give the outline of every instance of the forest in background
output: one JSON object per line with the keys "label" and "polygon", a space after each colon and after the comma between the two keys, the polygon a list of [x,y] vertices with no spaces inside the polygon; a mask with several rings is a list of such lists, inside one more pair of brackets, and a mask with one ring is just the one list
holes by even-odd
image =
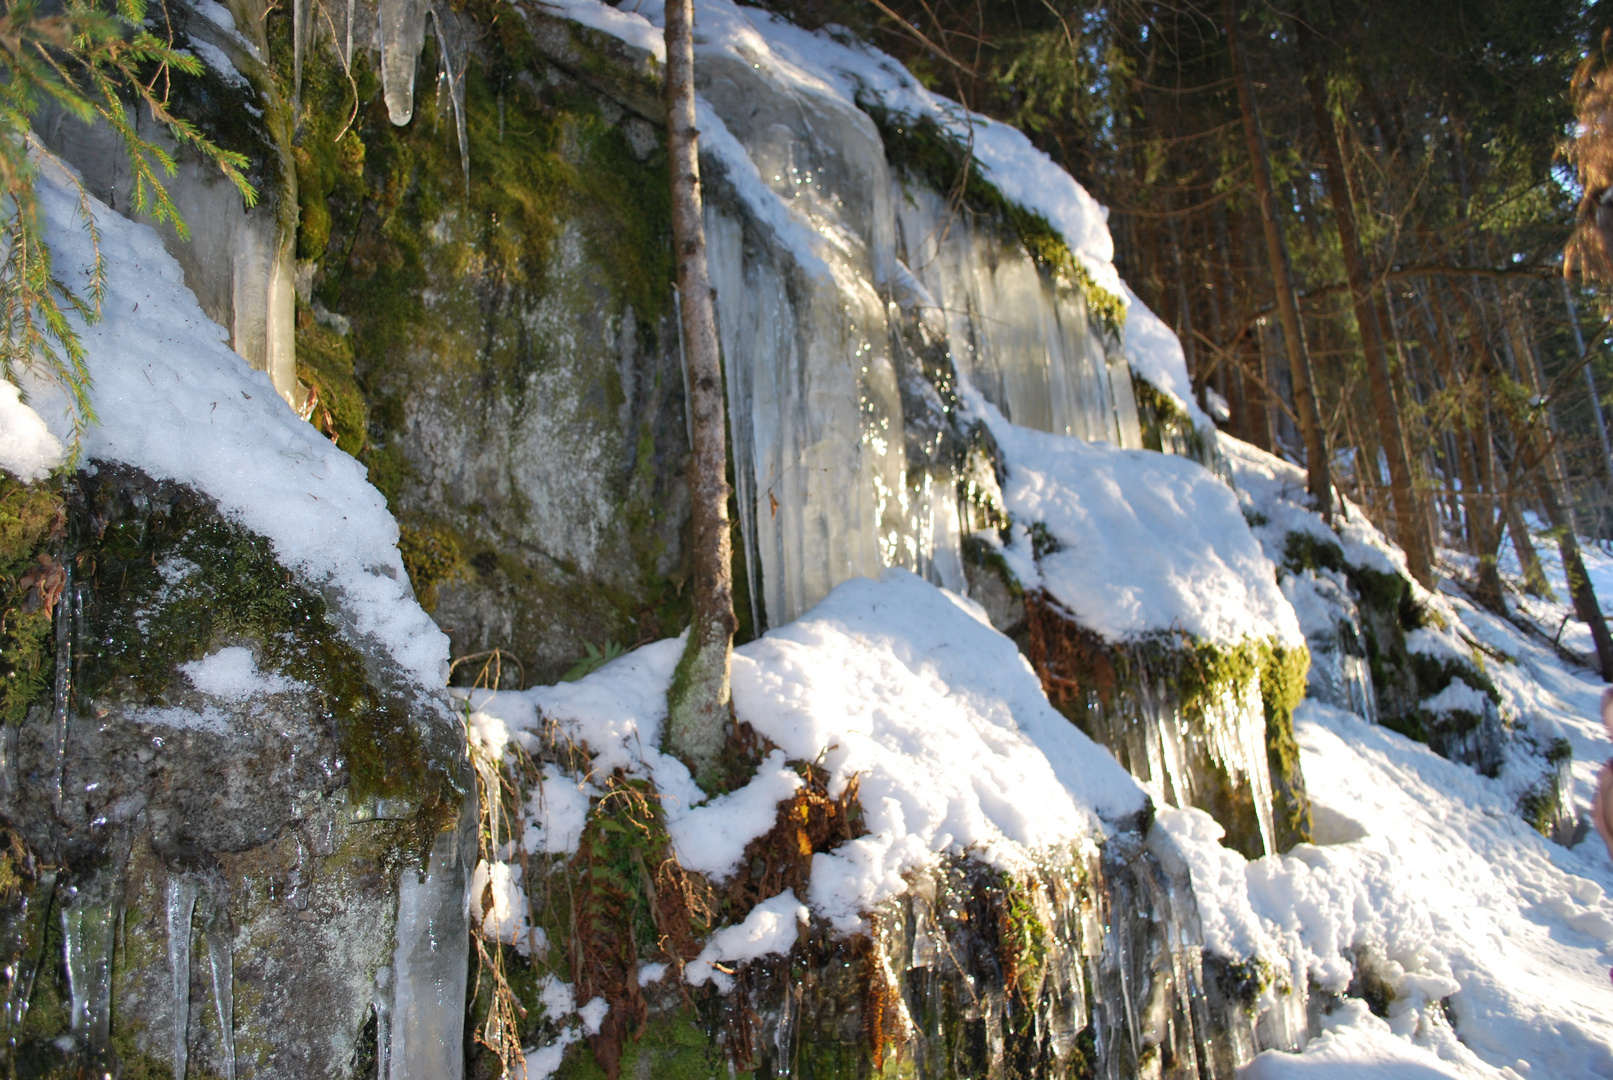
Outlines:
{"label": "forest in background", "polygon": [[[1476,598],[1499,609],[1503,591],[1495,566],[1503,542],[1512,546],[1536,590],[1544,590],[1527,521],[1547,522],[1570,549],[1573,532],[1613,540],[1613,469],[1605,411],[1613,384],[1607,317],[1613,293],[1578,280],[1566,287],[1561,265],[1582,195],[1572,155],[1576,72],[1602,70],[1607,5],[1574,0],[1190,2],[1030,0],[776,0],[772,5],[811,27],[838,22],[897,56],[936,90],[1022,129],[1109,207],[1117,265],[1134,290],[1178,332],[1200,402],[1230,434],[1310,465],[1313,492],[1334,484],[1406,548],[1414,574],[1431,584],[1438,547],[1466,551]],[[1589,595],[1573,598],[1584,618]]]}

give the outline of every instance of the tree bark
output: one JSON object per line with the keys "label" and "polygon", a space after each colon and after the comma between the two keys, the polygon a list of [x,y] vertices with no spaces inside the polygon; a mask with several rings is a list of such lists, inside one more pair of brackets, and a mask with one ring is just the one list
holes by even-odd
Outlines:
{"label": "tree bark", "polygon": [[1381,327],[1372,300],[1371,278],[1363,255],[1353,207],[1353,199],[1336,126],[1326,100],[1325,81],[1304,19],[1296,21],[1305,57],[1306,81],[1322,149],[1329,195],[1339,235],[1357,325],[1363,348],[1379,439],[1387,460],[1397,539],[1406,554],[1410,573],[1426,588],[1434,588],[1430,539],[1423,530],[1409,454]]}
{"label": "tree bark", "polygon": [[691,456],[687,474],[691,498],[693,616],[686,647],[669,691],[666,740],[667,750],[685,762],[703,787],[711,791],[718,782],[731,719],[731,651],[736,621],[733,606],[723,384],[704,236],[693,74],[693,0],[669,0],[665,9],[666,72],[665,79],[673,239],[687,381]]}
{"label": "tree bark", "polygon": [[1295,293],[1291,261],[1277,208],[1266,141],[1258,119],[1251,81],[1239,39],[1234,0],[1222,0],[1223,15],[1246,140],[1262,217],[1269,260],[1292,380],[1296,411],[1306,449],[1308,488],[1316,509],[1330,525],[1332,516],[1332,493],[1329,464],[1314,386],[1314,379]]}

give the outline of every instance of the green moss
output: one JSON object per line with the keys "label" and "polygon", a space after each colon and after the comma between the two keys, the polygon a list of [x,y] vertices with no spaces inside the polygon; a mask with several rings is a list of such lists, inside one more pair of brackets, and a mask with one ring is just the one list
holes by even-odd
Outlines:
{"label": "green moss", "polygon": [[1210,440],[1175,401],[1146,379],[1132,372],[1132,383],[1144,448],[1162,452],[1169,450],[1211,467],[1215,453]]}
{"label": "green moss", "polygon": [[314,415],[310,417],[327,435],[334,436],[338,446],[352,456],[359,457],[366,448],[369,417],[368,405],[355,377],[353,352],[349,342],[334,331],[315,322],[307,312],[300,312],[296,334],[297,374],[298,380],[318,392]]}
{"label": "green moss", "polygon": [[[709,1034],[697,1008],[691,1003],[651,1016],[637,1038],[629,1039],[623,1048],[620,1073],[624,1077],[652,1076],[659,1080],[714,1080],[721,1077],[753,1075],[751,1071],[740,1069],[731,1070],[726,1057]],[[605,1080],[605,1073],[584,1041],[569,1048],[557,1075],[565,1080]]]}
{"label": "green moss", "polygon": [[1259,647],[1261,666],[1261,689],[1266,725],[1266,746],[1273,791],[1273,809],[1277,843],[1280,850],[1286,850],[1298,843],[1309,842],[1312,836],[1312,815],[1301,769],[1299,748],[1293,732],[1293,712],[1305,695],[1310,658],[1305,648],[1287,648],[1264,641]]}
{"label": "green moss", "polygon": [[321,711],[336,732],[355,801],[397,796],[426,804],[431,834],[458,810],[455,764],[448,748],[425,743],[405,701],[370,682],[363,658],[331,621],[323,598],[293,581],[263,538],[221,518],[211,504],[188,489],[143,480],[116,467],[103,465],[96,476],[80,478],[83,507],[75,511],[74,538],[80,547],[79,579],[87,585],[85,646],[76,655],[76,694],[81,703],[104,697],[155,705],[164,704],[177,676],[176,668],[225,644],[248,642],[259,652],[264,669],[282,672],[319,690]]}
{"label": "green moss", "polygon": [[435,610],[438,586],[455,578],[462,571],[463,559],[457,538],[446,528],[426,524],[418,528],[400,523],[399,551],[417,598],[428,613]]}
{"label": "green moss", "polygon": [[1326,570],[1342,573],[1346,571],[1343,549],[1338,543],[1319,538],[1309,533],[1291,532],[1285,538],[1284,568],[1295,574],[1300,574],[1307,570]]}
{"label": "green moss", "polygon": [[1008,200],[999,189],[984,178],[978,165],[971,160],[969,147],[929,117],[918,118],[891,111],[869,98],[859,98],[858,104],[878,126],[889,162],[904,174],[943,194],[957,192],[961,181],[963,205],[971,211],[1010,226],[1031,258],[1062,286],[1080,294],[1096,327],[1111,340],[1118,341],[1125,317],[1125,301],[1101,287],[1070,250],[1068,243],[1043,215]]}
{"label": "green moss", "polygon": [[59,529],[65,503],[56,487],[48,482],[24,484],[0,470],[0,724],[20,724],[29,709],[51,692],[54,646],[51,614],[39,605],[39,592],[22,587],[21,580],[31,569],[37,569],[39,555],[60,555],[53,533]]}

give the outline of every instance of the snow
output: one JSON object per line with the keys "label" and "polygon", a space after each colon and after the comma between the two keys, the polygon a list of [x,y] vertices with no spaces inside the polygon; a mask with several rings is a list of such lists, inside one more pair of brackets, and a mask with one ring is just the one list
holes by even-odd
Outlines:
{"label": "snow", "polygon": [[207,66],[211,68],[230,86],[244,89],[250,87],[250,83],[235,66],[222,49],[202,39],[193,37],[189,41],[189,50],[198,56]]}
{"label": "snow", "polygon": [[[735,651],[733,669],[735,713],[780,749],[764,760],[750,784],[706,802],[683,764],[657,750],[671,675],[684,646],[679,639],[646,645],[576,682],[524,691],[473,692],[469,700],[474,712],[504,718],[515,738],[533,742],[538,716],[590,756],[590,777],[621,771],[655,782],[678,861],[721,880],[736,868],[745,844],[773,827],[777,804],[791,796],[802,781],[786,760],[815,762],[828,773],[831,796],[857,776],[866,835],[815,857],[805,906],[843,932],[861,928],[863,914],[906,888],[904,873],[930,865],[940,854],[968,852],[1002,869],[1024,869],[1040,850],[1093,843],[1113,822],[1141,811],[1146,796],[1106,750],[1089,740],[1047,703],[1035,674],[1011,641],[991,628],[980,607],[897,569],[877,581],[861,578],[843,584],[803,617]],[[583,785],[547,769],[541,790],[550,815],[542,834],[527,830],[528,851],[566,851],[576,844],[570,827],[557,843],[560,817],[580,825]],[[737,945],[724,939],[708,962],[720,962]],[[766,927],[752,924],[740,938],[762,940]]]}
{"label": "snow", "polygon": [[905,890],[904,874],[932,862],[937,853],[967,851],[1002,869],[1023,869],[1033,851],[1103,834],[1102,820],[1115,821],[1141,808],[1143,796],[1136,782],[1047,702],[1036,675],[1011,641],[991,628],[979,606],[930,585],[904,570],[889,570],[878,580],[847,581],[805,616],[736,651],[733,680],[736,713],[798,761],[820,759],[835,795],[855,773],[868,834],[814,858],[809,900],[813,911],[844,931],[859,926],[861,913]]}
{"label": "snow", "polygon": [[526,893],[518,879],[521,873],[520,867],[506,862],[490,862],[484,859],[479,862],[472,876],[469,891],[471,914],[484,938],[515,946],[521,955],[530,957],[533,944],[542,952],[547,943],[546,935],[542,928],[529,926],[528,917],[530,907]]}
{"label": "snow", "polygon": [[[1250,639],[1274,639],[1289,646],[1304,641],[1292,607],[1277,585],[1274,568],[1251,533],[1235,493],[1196,462],[1176,456],[1087,443],[1019,427],[1004,420],[997,409],[966,384],[959,389],[969,411],[987,422],[1008,466],[1002,494],[1017,527],[1009,549],[1021,556],[1013,565],[1025,587],[1045,587],[1083,626],[1116,643],[1151,631],[1180,630],[1206,641],[1234,644]],[[1043,524],[1062,547],[1030,565],[1032,524]]]}
{"label": "snow", "polygon": [[0,467],[24,482],[33,482],[44,478],[65,460],[65,451],[62,441],[50,432],[42,418],[27,404],[20,400],[19,387],[0,378]]}
{"label": "snow", "polygon": [[[267,538],[280,561],[335,601],[330,608],[348,637],[382,646],[418,691],[436,695],[446,681],[448,640],[416,602],[397,549],[398,529],[380,494],[368,482],[365,469],[300,419],[277,394],[265,373],[253,371],[226,345],[227,332],[202,313],[178,266],[149,227],[131,222],[88,197],[98,227],[108,286],[100,322],[80,328],[99,424],[88,429],[82,446],[86,461],[126,462],[155,477],[191,485],[215,500],[223,516]],[[90,237],[76,220],[79,194],[71,176],[52,158],[40,158],[37,191],[57,272],[70,285],[84,291],[93,255]],[[71,432],[70,405],[61,389],[23,377],[31,403],[59,441]],[[0,410],[14,409],[13,394],[0,389]]]}
{"label": "snow", "polygon": [[1484,693],[1458,678],[1436,695],[1421,702],[1421,707],[1431,713],[1445,713],[1461,711],[1479,715],[1483,715],[1489,705],[1489,699]]}
{"label": "snow", "polygon": [[1122,294],[1127,303],[1126,319],[1122,335],[1124,352],[1131,369],[1160,391],[1187,414],[1197,427],[1208,432],[1214,432],[1213,421],[1199,406],[1193,393],[1183,348],[1175,332],[1137,297],[1128,285],[1121,283]]}
{"label": "snow", "polygon": [[713,933],[697,959],[687,964],[686,979],[689,984],[698,985],[714,980],[725,990],[730,981],[716,965],[754,960],[764,956],[786,954],[796,942],[810,917],[808,908],[797,900],[792,889],[759,903],[741,923],[720,929]]}
{"label": "snow", "polygon": [[1324,1018],[1324,1030],[1297,1055],[1267,1051],[1239,1073],[1242,1080],[1359,1080],[1369,1076],[1376,1080],[1435,1080],[1465,1076],[1432,1053],[1393,1035],[1388,1024],[1370,1013],[1363,1001],[1351,1000],[1331,1016]]}
{"label": "snow", "polygon": [[[1251,862],[1219,846],[1220,827],[1201,811],[1161,811],[1159,819],[1190,867],[1208,948],[1226,957],[1263,959],[1281,982],[1342,994],[1361,969],[1376,977],[1391,995],[1385,1017],[1373,1017],[1359,1000],[1345,999],[1323,1015],[1323,1032],[1299,1054],[1265,1053],[1243,1071],[1243,1077],[1545,1077],[1566,1080],[1613,1075],[1613,990],[1607,970],[1613,959],[1613,862],[1595,834],[1572,849],[1558,846],[1533,831],[1519,813],[1519,796],[1540,778],[1540,758],[1523,753],[1562,735],[1574,746],[1574,807],[1583,807],[1594,788],[1597,765],[1613,749],[1598,719],[1599,679],[1559,659],[1550,644],[1550,618],[1504,620],[1471,604],[1456,585],[1446,582],[1438,594],[1415,590],[1432,623],[1408,636],[1408,648],[1427,655],[1479,664],[1498,689],[1511,740],[1500,775],[1491,779],[1360,717],[1310,699],[1295,712],[1295,732],[1315,817],[1315,845],[1300,845],[1285,855]],[[1303,475],[1294,465],[1222,437],[1246,510],[1267,520],[1255,530],[1269,551],[1280,550],[1289,530],[1329,538],[1325,525],[1304,504]],[[1402,569],[1404,557],[1347,503],[1339,540],[1351,565]],[[1423,706],[1486,711],[1488,697],[1459,679]],[[1325,617],[1329,594],[1317,587],[1311,617]]]}
{"label": "snow", "polygon": [[300,686],[295,680],[284,676],[263,674],[258,669],[251,650],[241,645],[221,649],[203,658],[180,665],[179,669],[199,691],[227,701],[245,701],[266,694],[284,693]]}

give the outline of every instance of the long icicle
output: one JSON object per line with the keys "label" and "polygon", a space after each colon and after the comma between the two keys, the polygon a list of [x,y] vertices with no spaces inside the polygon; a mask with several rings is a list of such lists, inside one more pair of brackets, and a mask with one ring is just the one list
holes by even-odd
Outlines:
{"label": "long icicle", "polygon": [[53,787],[51,793],[54,809],[60,814],[63,798],[70,698],[72,690],[72,614],[74,594],[73,567],[74,561],[70,554],[63,558],[64,584],[57,602],[55,631],[56,641],[56,655],[54,697],[54,766]]}
{"label": "long icicle", "polygon": [[220,1049],[223,1059],[225,1080],[236,1080],[236,1054],[233,1033],[233,951],[225,900],[216,888],[210,899],[211,910],[206,935],[209,957],[213,995],[220,1033]]}
{"label": "long icicle", "polygon": [[166,888],[166,905],[169,963],[174,1009],[173,1032],[173,1055],[175,1080],[184,1080],[188,1061],[191,942],[191,926],[198,893],[196,882],[187,874],[170,874]]}
{"label": "long icicle", "polygon": [[468,200],[470,184],[470,162],[468,148],[468,133],[465,115],[464,97],[465,93],[463,68],[456,77],[450,48],[445,34],[443,21],[435,5],[431,4],[428,9],[438,41],[441,72],[448,82],[449,94],[455,118],[456,131],[466,195]]}

